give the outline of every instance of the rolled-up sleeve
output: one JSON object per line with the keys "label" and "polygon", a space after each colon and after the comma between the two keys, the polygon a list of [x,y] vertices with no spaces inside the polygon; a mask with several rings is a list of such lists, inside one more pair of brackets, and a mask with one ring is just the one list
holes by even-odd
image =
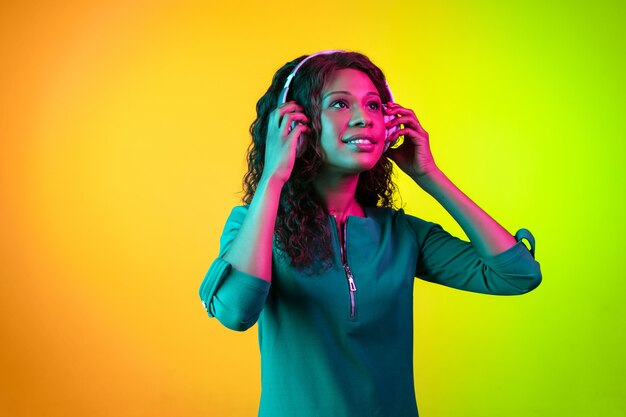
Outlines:
{"label": "rolled-up sleeve", "polygon": [[213,261],[200,286],[199,293],[203,305],[209,316],[217,318],[225,327],[234,330],[242,331],[251,327],[256,323],[265,303],[270,287],[270,282],[235,269],[223,257],[230,247],[239,230],[247,211],[245,206],[234,207],[226,223],[220,241],[220,250],[217,258]]}
{"label": "rolled-up sleeve", "polygon": [[[534,236],[526,229],[520,229],[515,236],[517,243],[503,252],[491,257],[480,257],[471,243],[452,236],[439,225],[410,216],[406,216],[418,242],[419,251],[415,276],[424,280],[467,291],[498,295],[517,295],[526,293],[534,289],[541,283],[542,277],[539,263],[534,258],[535,248]],[[530,251],[521,240],[527,239],[531,247]]]}

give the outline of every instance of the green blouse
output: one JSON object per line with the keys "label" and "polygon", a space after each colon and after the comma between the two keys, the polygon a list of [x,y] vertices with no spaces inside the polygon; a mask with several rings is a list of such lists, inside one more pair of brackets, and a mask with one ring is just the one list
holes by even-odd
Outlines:
{"label": "green blouse", "polygon": [[[271,283],[233,268],[222,259],[237,234],[248,208],[240,205],[232,210],[220,240],[220,252],[208,271],[200,287],[200,297],[210,317],[215,317],[225,326],[234,330],[246,330],[258,322],[262,391],[258,416],[264,417],[418,417],[413,378],[413,277],[467,291],[500,295],[523,294],[537,287],[541,281],[540,265],[534,259],[534,238],[525,228],[516,233],[517,243],[506,251],[488,258],[478,256],[471,243],[452,236],[439,225],[405,214],[403,210],[383,208],[365,208],[366,218],[348,216],[344,231],[345,241],[341,243],[334,217],[328,217],[335,256],[332,267],[316,276],[308,275],[274,258]],[[524,237],[530,241],[531,251],[521,241]]]}

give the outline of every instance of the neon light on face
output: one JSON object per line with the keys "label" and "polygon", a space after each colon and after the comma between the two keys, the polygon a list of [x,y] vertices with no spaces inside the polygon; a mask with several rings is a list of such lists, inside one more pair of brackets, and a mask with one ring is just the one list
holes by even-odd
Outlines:
{"label": "neon light on face", "polygon": [[380,96],[371,79],[363,72],[353,69],[343,69],[335,72],[322,91],[321,112],[320,118],[321,124],[320,144],[324,155],[324,169],[328,169],[356,173],[371,169],[378,161],[382,155],[384,149],[385,127]]}

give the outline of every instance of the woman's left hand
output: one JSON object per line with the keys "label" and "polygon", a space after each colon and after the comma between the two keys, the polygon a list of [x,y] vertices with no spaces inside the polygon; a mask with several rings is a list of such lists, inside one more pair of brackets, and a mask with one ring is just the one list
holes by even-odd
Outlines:
{"label": "woman's left hand", "polygon": [[[408,175],[416,181],[423,176],[438,170],[431,152],[429,144],[429,135],[421,126],[414,112],[395,103],[388,103],[384,112],[388,115],[397,116],[385,126],[389,128],[397,125],[399,129],[391,134],[388,140],[393,141],[400,136],[404,136],[404,142],[397,148],[391,148],[387,151],[386,155],[391,159]],[[400,128],[400,124],[404,125],[404,128]]]}

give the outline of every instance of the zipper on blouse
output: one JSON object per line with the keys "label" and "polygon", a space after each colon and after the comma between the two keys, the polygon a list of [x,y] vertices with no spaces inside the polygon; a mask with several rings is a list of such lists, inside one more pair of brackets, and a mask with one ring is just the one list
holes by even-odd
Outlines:
{"label": "zipper on blouse", "polygon": [[343,266],[347,279],[349,289],[350,303],[350,319],[355,319],[356,313],[355,293],[357,289],[352,272],[347,262],[347,228],[348,218],[344,223],[343,235],[340,229],[339,223],[335,215],[333,215],[337,226],[337,230],[339,235],[341,259]]}

